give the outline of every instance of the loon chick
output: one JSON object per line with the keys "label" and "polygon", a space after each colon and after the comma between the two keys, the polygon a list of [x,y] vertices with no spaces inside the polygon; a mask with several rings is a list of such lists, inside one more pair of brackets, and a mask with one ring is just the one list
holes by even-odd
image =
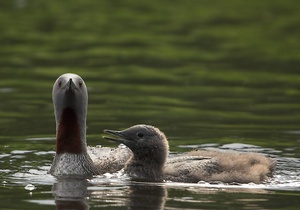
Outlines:
{"label": "loon chick", "polygon": [[166,136],[156,127],[148,125],[136,125],[122,131],[106,130],[103,132],[117,137],[110,137],[104,136],[104,138],[113,141],[124,144],[130,148],[133,154],[124,167],[124,171],[130,176],[135,179],[150,181],[159,181],[194,182],[205,181],[209,182],[218,181],[226,183],[238,182],[239,183],[261,183],[271,176],[275,166],[275,162],[261,154],[255,153],[240,153],[238,152],[197,150],[174,157],[168,158],[168,154],[169,148]]}
{"label": "loon chick", "polygon": [[[109,148],[88,148],[86,142],[86,120],[88,101],[88,96],[86,84],[81,77],[75,74],[68,73],[60,76],[55,82],[53,86],[52,97],[54,106],[56,123],[56,154],[50,169],[49,173],[55,176],[85,176],[89,177],[96,174],[101,174],[107,172],[113,172],[123,167],[126,160],[126,155],[128,158],[130,153],[126,149],[118,148],[113,150]],[[122,154],[122,159],[120,156],[114,155],[116,152]],[[88,153],[92,154],[93,161],[91,157]]]}

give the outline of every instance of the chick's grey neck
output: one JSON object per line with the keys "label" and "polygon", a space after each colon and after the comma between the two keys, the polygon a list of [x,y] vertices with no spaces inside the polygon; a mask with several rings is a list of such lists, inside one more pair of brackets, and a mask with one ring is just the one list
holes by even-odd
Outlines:
{"label": "chick's grey neck", "polygon": [[163,150],[161,150],[157,151],[157,148],[155,148],[151,149],[151,147],[149,148],[141,148],[133,150],[133,156],[129,160],[126,165],[125,168],[125,172],[129,173],[132,177],[145,178],[143,179],[149,180],[162,181],[163,171],[166,161],[167,151]]}

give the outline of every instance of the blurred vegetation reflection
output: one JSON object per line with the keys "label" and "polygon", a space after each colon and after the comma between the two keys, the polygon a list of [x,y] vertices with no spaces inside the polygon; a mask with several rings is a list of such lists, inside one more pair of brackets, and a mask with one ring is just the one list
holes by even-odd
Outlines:
{"label": "blurred vegetation reflection", "polygon": [[73,72],[81,75],[89,88],[90,100],[88,122],[89,144],[110,144],[99,140],[103,128],[121,129],[139,123],[153,124],[170,136],[172,150],[180,150],[174,146],[181,144],[224,143],[239,142],[274,148],[287,149],[286,155],[299,156],[298,128],[300,123],[299,26],[299,4],[296,0],[247,2],[233,0],[222,2],[200,1],[191,0],[185,1],[69,1],[14,0],[16,1],[0,1],[0,53],[1,81],[0,86],[1,140],[5,144],[12,138],[26,136],[54,136],[55,131],[51,93],[52,84],[61,73]]}

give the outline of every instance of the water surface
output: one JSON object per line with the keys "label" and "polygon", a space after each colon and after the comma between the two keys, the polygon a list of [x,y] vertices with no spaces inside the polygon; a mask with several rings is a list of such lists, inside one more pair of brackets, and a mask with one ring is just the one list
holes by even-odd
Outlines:
{"label": "water surface", "polygon": [[[105,208],[110,209],[141,209],[147,207],[151,209],[294,209],[299,208],[300,174],[300,88],[299,3],[294,0],[253,2],[228,1],[224,4],[204,1],[141,2],[133,1],[20,1],[4,1],[0,3],[0,74],[0,149],[1,209],[73,209]],[[57,77],[68,71],[81,75],[87,84],[89,92],[88,125],[87,135],[89,146],[100,145],[113,147],[117,145],[101,138],[104,128],[122,129],[138,123],[151,124],[160,128],[169,137],[170,149],[174,154],[197,148],[217,148],[259,152],[278,160],[278,165],[274,178],[261,185],[249,184],[245,185],[164,183],[140,183],[131,181],[124,177],[107,175],[94,177],[90,180],[58,180],[47,174],[55,152],[55,126],[51,96],[52,86]]]}

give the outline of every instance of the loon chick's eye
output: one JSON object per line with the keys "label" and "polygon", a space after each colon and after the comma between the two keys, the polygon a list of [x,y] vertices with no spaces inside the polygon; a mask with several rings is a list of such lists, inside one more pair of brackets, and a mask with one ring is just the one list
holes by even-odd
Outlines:
{"label": "loon chick's eye", "polygon": [[144,137],[144,134],[142,133],[137,133],[137,136],[140,138]]}
{"label": "loon chick's eye", "polygon": [[58,86],[61,87],[62,86],[62,82],[61,79],[58,83]]}

